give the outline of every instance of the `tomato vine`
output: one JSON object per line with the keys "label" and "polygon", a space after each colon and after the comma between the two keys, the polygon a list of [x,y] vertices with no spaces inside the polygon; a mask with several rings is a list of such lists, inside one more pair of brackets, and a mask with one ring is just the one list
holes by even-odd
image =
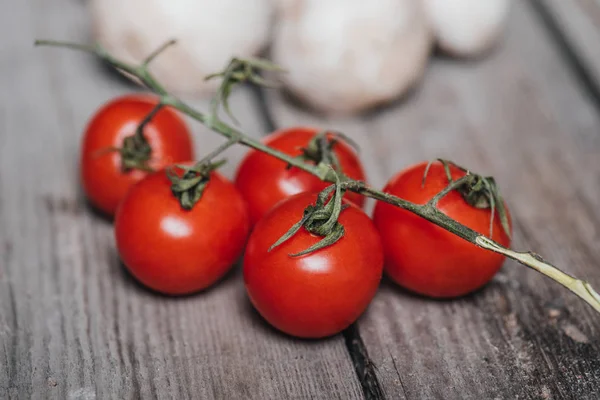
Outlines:
{"label": "tomato vine", "polygon": [[46,40],[37,40],[36,45],[58,46],[81,50],[93,54],[113,67],[136,78],[149,89],[160,96],[162,105],[175,108],[228,139],[227,143],[211,153],[196,165],[208,162],[226,148],[238,143],[266,153],[332,184],[328,190],[344,191],[348,190],[404,209],[423,218],[465,240],[487,250],[501,254],[537,271],[563,285],[589,304],[600,314],[600,296],[589,283],[568,275],[533,252],[518,252],[504,247],[483,235],[445,215],[436,206],[437,202],[451,191],[476,182],[489,182],[489,178],[483,178],[469,171],[463,177],[452,182],[429,202],[423,205],[419,205],[371,187],[365,183],[347,179],[338,182],[338,176],[330,165],[323,162],[314,165],[276,150],[245,134],[240,130],[222,121],[218,115],[219,106],[223,106],[226,112],[230,114],[227,99],[234,86],[247,82],[263,85],[269,85],[259,74],[259,70],[281,70],[266,60],[253,59],[249,60],[233,59],[223,72],[212,75],[206,78],[222,77],[223,81],[212,105],[210,113],[202,113],[169,93],[149,72],[148,65],[159,53],[175,41],[169,41],[155,51],[139,65],[132,65],[116,58],[98,45],[87,45]]}

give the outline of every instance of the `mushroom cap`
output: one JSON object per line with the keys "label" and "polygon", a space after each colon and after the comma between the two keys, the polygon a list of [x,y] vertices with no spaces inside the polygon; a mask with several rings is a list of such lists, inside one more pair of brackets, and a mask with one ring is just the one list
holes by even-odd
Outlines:
{"label": "mushroom cap", "polygon": [[155,50],[170,39],[176,39],[178,43],[169,47],[152,62],[149,68],[156,78],[172,93],[189,95],[208,94],[214,91],[218,84],[216,80],[205,82],[204,76],[223,70],[232,56],[245,57],[257,54],[266,44],[270,33],[272,6],[269,0],[91,0],[90,7],[92,22],[92,30],[95,41],[117,57],[132,63],[139,63]]}
{"label": "mushroom cap", "polygon": [[431,24],[440,49],[451,55],[461,57],[470,57],[479,55],[490,49],[498,40],[501,35],[510,6],[510,0],[423,0],[427,14]]}
{"label": "mushroom cap", "polygon": [[285,12],[292,7],[296,6],[303,2],[305,0],[270,0],[270,1],[278,12]]}
{"label": "mushroom cap", "polygon": [[289,90],[308,105],[325,112],[342,114],[360,111],[391,100],[400,96],[418,82],[423,75],[431,48],[433,39],[421,3],[413,0],[306,0],[294,2],[293,6],[284,9],[275,28],[275,35],[271,50],[273,60],[289,71],[282,75],[282,79]]}

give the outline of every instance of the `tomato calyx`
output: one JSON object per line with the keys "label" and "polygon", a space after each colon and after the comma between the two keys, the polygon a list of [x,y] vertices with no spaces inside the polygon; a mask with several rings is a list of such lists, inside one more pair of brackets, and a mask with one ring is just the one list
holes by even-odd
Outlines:
{"label": "tomato calyx", "polygon": [[218,120],[218,110],[221,105],[227,114],[237,125],[238,122],[231,112],[229,105],[229,97],[234,87],[240,84],[247,82],[260,86],[267,87],[277,87],[277,84],[266,80],[261,76],[260,71],[267,71],[286,72],[283,68],[276,64],[268,60],[260,58],[233,58],[228,65],[223,71],[206,76],[204,80],[207,81],[216,78],[222,78],[222,82],[213,99],[211,105],[211,116],[214,120]]}
{"label": "tomato calyx", "polygon": [[152,150],[150,145],[142,134],[138,133],[128,136],[123,139],[123,143],[121,147],[110,147],[96,152],[97,156],[110,152],[118,152],[120,156],[121,166],[121,170],[123,173],[127,173],[134,169],[137,169],[148,172],[154,172],[154,169],[149,166],[148,163],[151,158]]}
{"label": "tomato calyx", "polygon": [[[191,210],[196,203],[200,200],[209,181],[211,172],[223,165],[227,161],[222,160],[215,162],[201,162],[192,166],[182,165],[177,165],[166,169],[166,173],[171,183],[171,190],[173,194],[178,200],[182,208],[186,210]],[[183,174],[180,175],[174,171],[174,167],[183,170]]]}
{"label": "tomato calyx", "polygon": [[[306,147],[300,147],[302,154],[296,157],[298,159],[304,162],[314,163],[316,165],[324,165],[331,166],[337,174],[343,174],[343,172],[338,158],[334,151],[334,147],[341,141],[345,142],[358,152],[358,146],[354,141],[344,134],[340,132],[325,131],[321,131],[314,136],[307,144]],[[289,169],[293,166],[288,163],[287,168]]]}
{"label": "tomato calyx", "polygon": [[152,151],[151,147],[142,134],[138,135],[136,132],[136,134],[126,137],[123,141],[122,147],[118,149],[121,157],[121,165],[123,172],[127,172],[133,169],[138,169],[150,172],[154,171],[148,164],[151,157]]}
{"label": "tomato calyx", "polygon": [[124,173],[137,169],[148,172],[155,172],[148,164],[152,154],[152,149],[149,143],[144,136],[143,131],[146,125],[150,123],[153,118],[164,105],[161,101],[144,117],[137,127],[135,133],[124,138],[122,146],[109,148],[106,150],[119,152],[121,159],[121,168]]}
{"label": "tomato calyx", "polygon": [[[430,201],[430,205],[436,206],[438,201],[444,196],[452,190],[456,190],[470,206],[480,209],[491,209],[490,228],[490,239],[493,234],[493,225],[496,213],[497,213],[504,231],[509,238],[511,237],[511,232],[505,205],[497,184],[493,177],[486,177],[476,174],[465,168],[451,161],[440,159],[436,159],[443,165],[449,185],[441,192]],[[450,167],[452,165],[466,174],[455,181],[452,177]],[[430,167],[434,161],[430,161],[427,166],[424,173],[422,183],[424,187]]]}
{"label": "tomato calyx", "polygon": [[331,185],[320,192],[314,205],[310,205],[304,210],[302,219],[295,224],[275,243],[269,248],[269,252],[284,243],[292,237],[303,227],[310,233],[314,235],[323,237],[323,239],[306,249],[297,253],[288,255],[291,257],[296,257],[306,255],[334,244],[343,237],[345,231],[343,225],[339,223],[338,219],[342,211],[350,206],[347,204],[342,204],[343,192],[342,185],[338,178],[335,184]]}

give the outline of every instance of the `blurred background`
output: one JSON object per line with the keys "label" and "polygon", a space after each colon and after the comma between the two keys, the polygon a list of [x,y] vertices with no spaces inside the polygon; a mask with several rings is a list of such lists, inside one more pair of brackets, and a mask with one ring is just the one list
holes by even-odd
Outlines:
{"label": "blurred background", "polygon": [[202,77],[222,69],[232,56],[242,58],[263,55],[288,70],[282,79],[288,92],[315,111],[330,114],[347,114],[358,113],[399,98],[420,84],[434,51],[456,59],[469,60],[485,57],[502,40],[510,7],[511,0],[377,0],[373,1],[347,0],[257,0],[149,1],[93,0],[87,2],[89,17],[89,36],[113,54],[131,62],[139,62],[169,39],[175,38],[178,42],[152,63],[152,71],[169,90],[180,95],[209,96],[214,90],[218,82],[204,82]]}

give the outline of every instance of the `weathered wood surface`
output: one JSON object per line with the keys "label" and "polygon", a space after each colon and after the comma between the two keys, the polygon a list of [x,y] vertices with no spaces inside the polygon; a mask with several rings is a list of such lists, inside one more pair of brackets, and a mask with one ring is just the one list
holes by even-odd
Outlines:
{"label": "weathered wood surface", "polygon": [[[465,63],[444,59],[435,59],[418,91],[396,107],[379,110],[357,121],[342,119],[320,119],[286,104],[275,94],[270,97],[275,123],[280,126],[307,123],[342,130],[361,144],[372,184],[379,186],[394,173],[415,162],[440,157],[449,158],[480,172],[495,175],[511,207],[516,225],[514,248],[533,249],[572,273],[600,287],[600,254],[598,245],[600,194],[600,118],[599,111],[582,91],[533,9],[523,1],[515,3],[504,43],[490,58],[480,62]],[[508,262],[498,276],[484,290],[460,300],[449,302],[429,301],[407,293],[386,282],[359,324],[360,333],[376,369],[379,382],[388,398],[430,399],[511,399],[515,398],[550,399],[600,399],[600,320],[588,306],[553,282],[512,262]]]}
{"label": "weathered wood surface", "polygon": [[[355,351],[341,336],[324,341],[297,341],[274,332],[250,309],[238,269],[207,293],[180,299],[165,298],[147,292],[124,273],[115,253],[110,223],[90,212],[78,188],[76,160],[81,132],[92,111],[108,98],[132,90],[84,55],[61,50],[33,49],[34,37],[88,40],[85,2],[29,0],[2,4],[0,31],[0,320],[0,398],[92,398],[356,399],[365,397],[351,361]],[[520,1],[513,11],[504,45],[488,59],[468,64],[438,58],[431,66],[421,88],[404,101],[360,118],[324,120],[296,108],[273,93],[266,100],[277,125],[316,124],[343,130],[360,144],[372,185],[381,186],[392,173],[415,161],[443,156],[497,177],[516,220],[515,248],[533,248],[566,270],[600,287],[600,249],[596,244],[600,229],[597,209],[600,205],[600,115],[534,11]],[[481,292],[454,302],[435,302],[407,294],[386,282],[358,326],[377,377],[372,381],[388,399],[469,398],[595,399],[600,397],[600,320],[589,308],[556,284],[515,264],[508,262],[500,275]],[[266,127],[248,90],[237,93],[232,105],[246,130],[258,136]],[[220,139],[197,125],[193,125],[199,155],[215,146]],[[230,177],[244,149],[231,149],[225,171]],[[592,48],[582,37],[580,47]]]}
{"label": "weathered wood surface", "polygon": [[[546,24],[554,31],[555,39],[564,49],[581,78],[585,90],[594,97],[596,102],[600,103],[600,62],[600,2],[596,0],[533,0],[533,5],[537,7]],[[589,93],[590,87],[595,90],[597,94]]]}

